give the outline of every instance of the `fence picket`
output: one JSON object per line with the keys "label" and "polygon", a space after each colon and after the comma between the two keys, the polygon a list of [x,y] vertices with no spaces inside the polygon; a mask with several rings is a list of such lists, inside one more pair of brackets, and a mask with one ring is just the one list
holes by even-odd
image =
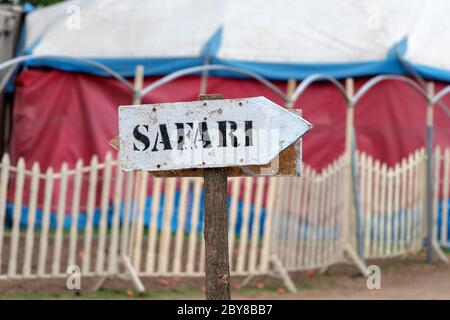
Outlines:
{"label": "fence picket", "polygon": [[169,251],[171,239],[171,223],[174,205],[175,197],[176,180],[177,179],[173,178],[166,179],[164,208],[164,212],[162,228],[160,240],[159,252],[158,263],[158,274],[164,274],[168,272]]}
{"label": "fence picket", "polygon": [[130,259],[131,264],[136,268],[136,252],[137,248],[136,244],[137,230],[137,221],[139,218],[140,203],[141,205],[140,197],[142,194],[142,187],[147,188],[147,185],[143,186],[143,171],[136,171],[134,181],[132,199],[132,204],[130,212],[129,220],[129,224],[123,227],[128,229],[128,243],[127,252]]}
{"label": "fence picket", "polygon": [[205,241],[204,237],[203,228],[200,237],[201,244],[200,253],[199,268],[199,272],[200,274],[204,274],[205,270]]}
{"label": "fence picket", "polygon": [[[361,206],[360,204],[361,212],[361,217],[362,223],[361,227],[363,232],[365,231],[365,226],[368,222],[368,214],[366,196],[366,189],[367,185],[366,181],[367,169],[367,156],[365,152],[361,152],[358,157],[359,161],[357,163],[359,164],[360,170],[359,178],[360,192]],[[365,239],[363,236],[362,240],[364,243]],[[363,244],[363,248],[365,248],[364,246]],[[355,225],[356,227],[356,222]]]}
{"label": "fence picket", "polygon": [[407,197],[407,174],[408,164],[406,158],[403,158],[401,165],[401,170],[400,170],[402,178],[401,181],[401,193],[400,216],[400,231],[399,250],[401,253],[405,253],[406,226],[406,219]]}
{"label": "fence picket", "polygon": [[3,154],[1,163],[0,180],[0,273],[1,275],[2,264],[3,242],[4,234],[5,220],[7,201],[7,194],[9,177],[10,167],[10,160],[8,154]]}
{"label": "fence picket", "polygon": [[445,152],[443,160],[444,160],[443,184],[443,204],[442,209],[441,240],[441,245],[448,245],[447,236],[448,238],[448,218],[449,206],[448,208],[449,200],[450,174],[450,148],[446,148]]}
{"label": "fence picket", "polygon": [[400,191],[401,171],[400,166],[398,163],[395,165],[394,174],[394,193],[393,214],[392,212],[393,218],[393,230],[392,253],[394,254],[398,253],[398,246],[399,238],[398,240],[399,230],[399,207]]}
{"label": "fence picket", "polygon": [[321,237],[319,257],[318,261],[319,265],[325,265],[326,261],[327,256],[326,256],[328,245],[329,230],[331,229],[329,223],[331,219],[332,205],[333,205],[332,200],[332,193],[333,171],[332,173],[333,166],[332,162],[325,170],[325,178],[324,182],[325,184],[325,188],[324,209],[322,213],[321,226]]}
{"label": "fence picket", "polygon": [[239,196],[240,189],[242,178],[238,177],[232,179],[231,184],[231,198],[230,202],[229,225],[229,233],[228,237],[229,251],[229,260],[230,270],[234,270],[234,255],[235,249],[234,251],[235,241],[235,232],[237,219]]}
{"label": "fence picket", "polygon": [[38,268],[37,272],[38,276],[44,277],[45,275],[48,245],[48,236],[50,224],[50,218],[52,203],[51,204],[52,199],[54,179],[54,175],[52,167],[49,167],[46,172],[45,179],[43,213],[41,225],[40,244],[39,249]]}
{"label": "fence picket", "polygon": [[285,190],[290,194],[288,205],[288,210],[289,214],[286,216],[287,220],[286,238],[285,255],[284,259],[286,268],[289,270],[292,266],[293,247],[295,242],[295,238],[294,236],[297,217],[297,210],[296,206],[298,197],[298,179],[292,177],[289,178],[290,182],[289,189]]}
{"label": "fence picket", "polygon": [[31,267],[33,251],[34,237],[34,232],[36,220],[37,201],[38,199],[40,171],[39,164],[35,162],[32,167],[31,180],[31,184],[29,201],[29,205],[26,236],[25,243],[25,252],[23,268],[23,274],[26,278],[31,275]]}
{"label": "fence picket", "polygon": [[71,214],[71,218],[70,237],[69,246],[68,265],[76,265],[76,260],[78,236],[78,225],[80,205],[80,198],[82,186],[82,180],[83,174],[82,169],[83,165],[83,161],[81,159],[77,161],[75,168],[72,201]]}
{"label": "fence picket", "polygon": [[386,185],[387,187],[388,174],[387,165],[383,162],[381,169],[381,191],[380,189],[381,194],[381,198],[380,221],[380,236],[378,250],[378,256],[382,256],[384,253],[384,246],[386,234],[386,210],[387,194],[387,190]]}
{"label": "fence picket", "polygon": [[196,248],[198,233],[197,229],[198,225],[200,209],[200,201],[201,195],[202,179],[196,179],[194,183],[194,196],[193,203],[190,220],[191,224],[188,247],[188,257],[187,264],[186,273],[190,275],[194,274],[194,264]]}
{"label": "fence picket", "polygon": [[392,251],[392,227],[393,223],[392,218],[393,209],[394,195],[394,176],[395,172],[393,168],[388,168],[388,182],[387,196],[386,227],[386,244],[385,242],[386,249],[384,253],[389,256]]}
{"label": "fence picket", "polygon": [[312,230],[314,217],[317,211],[318,197],[318,190],[319,184],[317,180],[317,176],[314,171],[311,176],[312,184],[311,189],[312,187],[312,192],[310,200],[310,207],[308,211],[309,212],[308,217],[308,222],[306,234],[306,252],[305,267],[311,268],[313,263],[313,247],[314,243],[313,234]]}
{"label": "fence picket", "polygon": [[[339,167],[340,168],[339,173],[339,184],[337,188],[339,203],[340,203],[341,213],[345,205],[346,189],[341,187],[341,181],[344,181],[345,177],[348,175],[347,170],[348,163],[345,155],[342,155],[339,161],[340,162]],[[339,240],[341,241],[337,241],[335,250],[339,257],[343,257],[344,247],[347,243],[347,238],[345,238],[346,232],[346,228],[345,223],[347,220],[345,214],[339,214],[336,218],[338,225],[338,233],[340,237]]]}
{"label": "fence picket", "polygon": [[[176,179],[153,179],[153,186],[150,223],[148,229],[148,246],[142,245],[148,181],[145,172],[133,184],[134,174],[123,174],[118,163],[108,153],[103,164],[94,156],[89,166],[85,168],[80,160],[71,171],[64,162],[59,173],[50,168],[42,175],[38,163],[33,164],[31,171],[26,171],[24,159],[20,159],[16,168],[11,166],[7,155],[3,156],[0,168],[0,260],[3,243],[4,224],[10,172],[14,172],[15,181],[10,254],[6,278],[33,277],[34,258],[37,258],[36,277],[59,277],[63,274],[61,257],[65,239],[64,224],[69,178],[74,178],[71,202],[71,225],[69,235],[68,264],[77,264],[78,219],[83,185],[83,173],[89,173],[86,205],[87,219],[83,240],[83,251],[80,251],[83,275],[104,275],[106,271],[112,275],[118,272],[117,253],[129,253],[140,275],[200,275],[204,270],[205,243],[199,225],[203,179],[190,178],[180,179],[180,197],[175,203]],[[321,268],[342,259],[344,240],[341,235],[344,228],[342,213],[344,191],[340,184],[345,177],[346,159],[341,157],[323,169],[320,174],[305,165],[302,178],[230,178],[229,253],[233,274],[249,275],[269,272],[271,255],[276,254],[288,271]],[[364,231],[364,246],[367,258],[394,256],[421,249],[425,233],[425,152],[422,148],[390,168],[362,152],[359,158],[361,201]],[[438,146],[434,154],[433,239],[446,246],[450,185],[450,148],[442,152]],[[43,192],[43,213],[37,256],[33,251],[36,233],[39,192]],[[30,179],[27,224],[23,241],[20,227],[23,205],[23,196]],[[93,225],[97,210],[97,190],[101,195],[99,208],[100,216],[98,246],[95,246]],[[235,234],[239,208],[239,197],[243,190],[242,216],[239,237]],[[113,189],[111,237],[108,234],[108,218],[110,193]],[[163,186],[164,196],[161,237],[157,228]],[[50,232],[53,208],[52,203],[56,203],[56,224],[54,238]],[[171,225],[174,208],[178,211],[177,227],[172,237]],[[141,251],[147,249],[144,271],[140,271]],[[23,265],[20,271],[16,267],[21,261],[20,248],[23,242],[24,251]],[[58,199],[52,199],[55,182],[58,178]],[[185,224],[190,221],[190,235],[185,239]],[[129,242],[127,238],[130,223],[135,224]],[[264,208],[267,214],[262,227],[259,222]],[[442,224],[438,230],[437,218],[438,210],[442,210],[440,220]],[[40,190],[40,178],[45,178],[44,191]],[[134,221],[129,221],[132,209],[137,213]],[[102,170],[101,191],[99,187],[99,170]],[[122,207],[124,211],[122,229],[120,223]],[[443,201],[442,207],[437,205],[441,194]],[[114,179],[111,167],[117,165]],[[53,252],[53,258],[48,257],[49,247]],[[53,247],[49,246],[50,238],[54,239]],[[92,256],[91,248],[95,248],[96,254]]]}
{"label": "fence picket", "polygon": [[325,185],[324,181],[326,176],[322,173],[323,174],[318,174],[317,179],[318,187],[319,191],[317,195],[317,202],[316,209],[315,213],[313,217],[313,246],[312,261],[313,267],[316,267],[318,263],[318,252],[320,245],[320,222],[321,212],[323,211],[325,191]]}
{"label": "fence picket", "polygon": [[327,244],[328,225],[330,220],[329,215],[331,208],[331,198],[332,190],[331,192],[332,182],[332,163],[324,170],[324,181],[325,185],[322,215],[320,223],[320,242],[318,260],[318,265],[324,265],[325,261],[325,255]]}
{"label": "fence picket", "polygon": [[[124,208],[124,212],[121,230],[120,251],[121,254],[129,257],[130,252],[128,252],[129,236],[129,229],[131,217],[131,213],[133,209],[133,204],[132,197],[134,185],[135,172],[129,172],[125,173],[126,177],[125,192],[124,199],[125,203]],[[156,184],[156,178],[153,184]]]}
{"label": "fence picket", "polygon": [[275,198],[276,190],[278,186],[276,178],[269,178],[266,205],[266,216],[264,224],[264,230],[263,234],[261,255],[260,266],[259,268],[262,273],[267,272],[269,268],[269,261],[271,237],[273,233],[272,230],[272,224],[276,202]]}
{"label": "fence picket", "polygon": [[[145,172],[139,172],[140,180],[140,187],[138,188],[137,201],[137,213],[136,220],[133,225],[134,229],[132,235],[134,235],[133,248],[129,251],[133,253],[133,264],[139,274],[141,269],[142,249],[142,243],[144,228],[144,219],[146,204],[147,192],[148,180],[149,172],[143,171]],[[131,250],[134,249],[134,252]]]}
{"label": "fence picket", "polygon": [[274,201],[275,205],[274,207],[274,211],[278,216],[278,218],[273,220],[273,226],[271,227],[272,231],[272,235],[270,241],[270,250],[269,255],[273,255],[270,258],[272,262],[274,257],[280,260],[280,253],[278,249],[281,245],[280,232],[283,210],[284,203],[283,199],[285,196],[284,188],[285,178],[278,179],[277,187],[275,192]]}
{"label": "fence picket", "polygon": [[440,174],[441,164],[441,150],[439,146],[437,146],[434,153],[434,175],[433,198],[433,215],[432,224],[433,226],[432,241],[436,242],[438,241],[437,236],[438,236],[437,229],[437,218],[439,206],[438,207],[439,197]]}
{"label": "fence picket", "polygon": [[[421,159],[421,165],[417,165],[416,173],[418,171],[417,178],[418,179],[417,183],[420,193],[420,197],[422,200],[419,207],[419,212],[423,213],[420,218],[420,215],[418,219],[420,223],[419,229],[421,237],[425,237],[426,231],[426,218],[425,209],[425,205],[427,200],[426,187],[426,170],[427,160],[426,162],[427,157],[425,149],[426,148],[422,148],[416,157]],[[422,246],[422,239],[417,241],[417,246],[415,246],[415,250],[419,250]]]}
{"label": "fence picket", "polygon": [[424,234],[421,229],[422,222],[420,217],[425,215],[424,208],[426,201],[426,182],[425,175],[426,157],[425,153],[421,154],[418,150],[411,157],[411,177],[413,186],[410,191],[412,195],[411,212],[412,217],[410,218],[411,230],[411,243],[408,244],[410,251],[415,252],[422,247],[422,237]]}
{"label": "fence picket", "polygon": [[295,177],[296,185],[296,190],[294,200],[295,205],[294,209],[295,215],[295,222],[294,235],[292,239],[293,243],[292,251],[291,256],[291,264],[294,269],[297,267],[298,254],[300,249],[300,234],[301,230],[300,230],[302,219],[301,215],[302,195],[304,192],[304,184],[302,178]]}
{"label": "fence picket", "polygon": [[296,246],[295,247],[295,251],[293,255],[294,256],[293,265],[298,269],[301,264],[301,256],[303,255],[303,251],[304,239],[303,241],[305,219],[304,218],[305,212],[304,203],[307,198],[307,178],[307,167],[304,165],[302,165],[303,170],[302,177],[298,178],[297,179],[299,186],[299,190],[297,196],[298,202],[296,205],[297,215],[297,219],[295,235]]}
{"label": "fence picket", "polygon": [[330,191],[331,195],[330,222],[328,238],[328,247],[325,253],[326,255],[325,261],[328,263],[333,260],[336,256],[335,239],[338,235],[338,216],[340,212],[339,209],[339,197],[338,193],[339,187],[339,173],[340,165],[339,167],[340,160],[338,159],[334,161],[332,168],[331,189]]}
{"label": "fence picket", "polygon": [[263,203],[263,194],[265,187],[266,180],[263,176],[256,179],[257,181],[256,194],[254,207],[253,222],[251,240],[250,256],[249,265],[249,272],[252,273],[256,272],[257,259],[258,255],[258,247],[260,227],[260,220]]}
{"label": "fence picket", "polygon": [[413,211],[415,198],[414,197],[414,157],[412,153],[408,158],[407,167],[407,194],[406,217],[407,222],[406,229],[406,244],[405,246],[407,251],[411,250],[411,245],[413,241],[413,219],[414,215]]}
{"label": "fence picket", "polygon": [[11,236],[10,255],[8,267],[8,276],[10,277],[15,276],[16,272],[18,253],[18,249],[20,238],[20,223],[22,211],[23,196],[23,192],[25,175],[25,163],[23,158],[20,158],[18,162],[16,180],[14,200],[13,216],[13,220]]}
{"label": "fence picket", "polygon": [[277,255],[280,260],[283,261],[286,253],[287,232],[286,230],[289,225],[289,218],[290,210],[289,206],[291,195],[291,181],[290,177],[282,177],[279,199],[278,204],[278,208],[281,212],[279,220],[277,224],[277,237],[276,241],[278,242],[277,251]]}

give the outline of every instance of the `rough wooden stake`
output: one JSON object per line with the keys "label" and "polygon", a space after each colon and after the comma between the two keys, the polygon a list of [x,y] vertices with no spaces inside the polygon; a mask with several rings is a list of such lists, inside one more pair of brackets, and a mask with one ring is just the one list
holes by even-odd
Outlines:
{"label": "rough wooden stake", "polygon": [[[231,300],[230,285],[230,276],[228,246],[228,215],[227,192],[227,178],[225,168],[204,169],[204,227],[205,249],[205,291],[207,300]],[[214,100],[223,99],[223,95],[200,95],[198,100]]]}

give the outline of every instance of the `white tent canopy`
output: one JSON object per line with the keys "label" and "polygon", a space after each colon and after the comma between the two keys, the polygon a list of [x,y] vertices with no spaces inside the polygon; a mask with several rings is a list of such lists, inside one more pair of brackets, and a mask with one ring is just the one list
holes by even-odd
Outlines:
{"label": "white tent canopy", "polygon": [[[419,71],[436,78],[450,79],[450,20],[446,17],[450,10],[450,2],[446,0],[425,1],[421,0],[341,0],[273,0],[269,1],[249,0],[244,1],[232,0],[225,1],[213,0],[126,0],[73,0],[32,12],[27,18],[25,44],[26,52],[36,55],[50,55],[87,57],[101,61],[126,75],[134,63],[148,63],[147,73],[167,73],[178,67],[202,63],[204,56],[208,55],[213,61],[244,67],[273,78],[302,77],[312,72],[322,72],[337,76],[346,76],[384,73],[400,73],[404,71],[398,61],[398,54]],[[64,68],[64,63],[46,60],[44,64]]]}

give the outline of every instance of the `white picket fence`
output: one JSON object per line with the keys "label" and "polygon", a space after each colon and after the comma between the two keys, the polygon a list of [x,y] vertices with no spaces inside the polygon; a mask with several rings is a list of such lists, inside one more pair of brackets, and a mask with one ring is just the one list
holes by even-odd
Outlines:
{"label": "white picket fence", "polygon": [[319,174],[305,165],[302,178],[292,177],[279,178],[277,205],[275,212],[274,231],[272,237],[272,251],[280,260],[288,271],[295,271],[322,268],[342,261],[345,240],[343,234],[343,224],[344,189],[342,184],[345,179],[345,157],[341,156]]}
{"label": "white picket fence", "polygon": [[[80,160],[72,170],[65,163],[56,174],[51,167],[45,172],[41,172],[38,164],[34,164],[31,170],[27,170],[23,159],[19,160],[17,166],[12,166],[7,155],[2,158],[0,176],[0,279],[65,277],[67,265],[79,265],[84,276],[103,276],[119,274],[119,258],[123,254],[128,256],[140,276],[201,276],[204,272],[204,240],[202,234],[202,207],[203,178],[151,178],[147,172],[123,173],[110,153],[101,164],[95,155],[87,167]],[[229,178],[230,200],[230,220],[229,247],[233,274],[242,275],[267,273],[269,269],[269,258],[270,232],[266,232],[272,218],[275,186],[271,178],[248,178]],[[24,199],[24,189],[29,193],[28,199]]]}
{"label": "white picket fence", "polygon": [[[320,173],[306,167],[302,178],[279,178],[278,194],[276,204],[272,251],[282,262],[288,271],[292,271],[322,268],[343,261],[347,243],[356,251],[356,219],[353,211],[345,206],[346,171],[350,167],[344,154]],[[357,157],[359,193],[360,198],[364,255],[366,259],[395,257],[417,252],[423,248],[426,232],[426,155],[424,149],[420,149],[398,163],[393,167],[389,167],[385,164],[364,153],[359,153]],[[434,157],[434,227],[434,240],[442,246],[449,247],[448,232],[449,228],[450,148],[443,153],[437,146]]]}
{"label": "white picket fence", "polygon": [[[166,179],[153,179],[153,185],[151,209],[151,219],[145,236],[143,219],[145,212],[142,195],[138,200],[137,209],[129,231],[132,236],[127,252],[139,275],[146,276],[199,276],[204,275],[204,265],[205,245],[202,233],[203,227],[202,218],[203,178],[168,178]],[[268,272],[269,266],[269,241],[270,233],[266,231],[273,214],[271,208],[274,198],[274,186],[271,179],[262,177],[258,178],[229,178],[229,242],[231,273],[235,275],[263,274]],[[141,194],[146,194],[144,190],[148,181],[148,173],[141,173],[139,179]],[[157,213],[160,209],[163,213],[161,218],[162,226],[159,233],[157,229],[158,221]],[[264,224],[260,224],[263,209],[265,213]],[[171,230],[175,213],[176,230]],[[237,225],[239,215],[241,224]],[[160,199],[163,192],[165,199]],[[177,189],[178,195],[174,196]]]}
{"label": "white picket fence", "polygon": [[[64,163],[57,174],[51,167],[41,173],[38,163],[33,164],[31,170],[26,170],[24,159],[20,159],[16,167],[10,165],[9,159],[6,154],[1,161],[0,190],[0,277],[4,279],[57,277],[66,276],[67,265],[79,265],[84,275],[112,274],[116,272],[119,247],[119,209],[127,200],[131,200],[131,192],[129,183],[124,194],[122,190],[123,173],[117,167],[114,182],[112,172],[116,164],[108,154],[104,163],[98,163],[98,159],[95,155],[88,167],[83,167],[82,161],[78,161],[74,169],[69,170],[68,165]],[[110,195],[113,195],[113,214],[111,226],[107,227],[107,215],[110,208]],[[98,230],[94,230],[93,220],[99,205],[100,221]],[[12,208],[8,208],[8,193],[13,195]],[[70,220],[70,228],[64,228],[64,221]],[[29,199],[24,199],[24,190],[28,191]],[[125,210],[125,216],[130,213],[128,205]],[[84,222],[84,228],[79,228],[80,220]],[[95,200],[100,190],[99,201]],[[85,202],[81,203],[81,198],[86,198]],[[109,253],[106,260],[105,252]],[[12,216],[7,217],[8,211]],[[8,220],[10,227],[6,227]],[[83,217],[80,212],[85,212]],[[20,225],[26,224],[26,228]]]}
{"label": "white picket fence", "polygon": [[[100,276],[115,275],[125,271],[119,267],[120,256],[124,254],[129,257],[138,274],[142,276],[200,276],[204,274],[204,242],[202,234],[203,196],[203,182],[201,178],[152,178],[147,172],[123,173],[110,153],[101,163],[95,155],[86,167],[80,160],[72,169],[66,163],[56,172],[52,167],[42,173],[37,163],[27,169],[21,158],[13,167],[5,154],[0,165],[0,279],[11,279],[65,277],[67,265],[79,265],[84,276]],[[344,249],[349,243],[354,247],[355,220],[345,205],[345,188],[349,166],[348,157],[343,155],[319,173],[305,165],[302,178],[286,177],[281,178],[249,177],[229,178],[229,244],[232,275],[245,275],[272,274],[274,256],[289,271],[323,268],[344,260]],[[426,156],[423,150],[419,150],[392,168],[364,154],[358,155],[359,183],[366,258],[383,258],[407,254],[421,249],[425,233],[425,166]],[[435,238],[442,246],[448,246],[448,225],[450,170],[450,148],[443,153],[438,147],[435,154]]]}

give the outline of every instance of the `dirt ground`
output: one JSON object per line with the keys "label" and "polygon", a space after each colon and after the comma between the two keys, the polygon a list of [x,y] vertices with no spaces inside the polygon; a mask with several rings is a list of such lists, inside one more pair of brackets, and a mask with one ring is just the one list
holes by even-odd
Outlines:
{"label": "dirt ground", "polygon": [[[426,264],[424,254],[414,256],[376,261],[368,261],[368,265],[375,264],[381,267],[381,290],[368,290],[366,284],[366,279],[362,277],[356,267],[349,263],[333,266],[320,275],[317,271],[298,272],[290,274],[299,291],[295,294],[286,292],[281,280],[273,277],[257,277],[245,286],[241,285],[243,278],[232,278],[232,299],[343,299],[347,300],[358,299],[450,299],[450,266],[435,259],[433,264]],[[133,291],[130,281],[115,278],[107,280],[101,290],[96,292],[92,290],[98,280],[94,278],[82,279],[82,291],[79,297],[66,289],[66,279],[33,280],[25,281],[0,281],[0,299],[137,299],[204,299],[203,278],[174,278],[148,278],[142,279],[147,290],[145,294],[139,295]]]}
{"label": "dirt ground", "polygon": [[[312,278],[306,281],[308,288],[304,289],[299,284],[299,292],[294,294],[264,293],[247,296],[241,296],[245,299],[253,298],[258,299],[298,299],[319,300],[323,299],[332,300],[338,299],[351,300],[359,299],[368,300],[382,300],[386,299],[393,300],[403,299],[422,300],[450,300],[450,266],[436,260],[432,265],[425,264],[423,255],[406,259],[393,259],[386,261],[373,261],[368,263],[373,264],[378,264],[381,269],[381,290],[368,290],[366,283],[366,279],[353,272],[349,266],[338,266],[329,270],[324,275],[312,275]],[[235,298],[241,298],[238,294]],[[295,281],[298,285],[299,281]]]}

